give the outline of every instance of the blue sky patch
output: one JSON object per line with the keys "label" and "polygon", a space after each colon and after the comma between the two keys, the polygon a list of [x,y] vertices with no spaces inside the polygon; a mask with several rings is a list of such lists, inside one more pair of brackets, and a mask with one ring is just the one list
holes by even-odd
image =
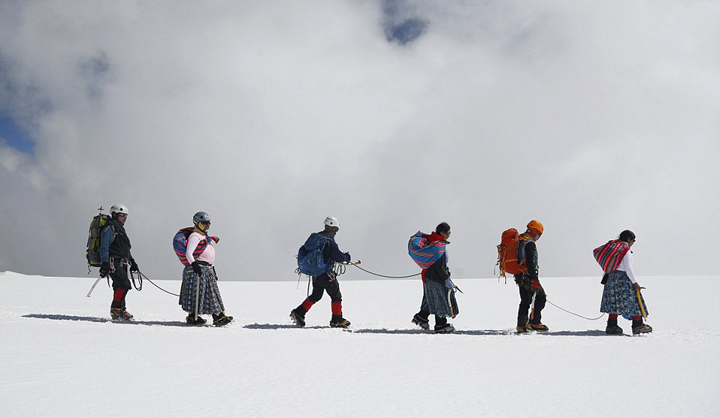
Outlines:
{"label": "blue sky patch", "polygon": [[387,41],[401,45],[406,45],[411,43],[424,34],[428,25],[428,21],[417,17],[414,7],[405,0],[383,0],[383,27]]}
{"label": "blue sky patch", "polygon": [[34,142],[28,133],[23,129],[11,118],[7,116],[0,116],[0,137],[9,145],[24,153],[33,154]]}
{"label": "blue sky patch", "polygon": [[427,26],[427,22],[421,19],[411,18],[396,24],[390,25],[385,29],[386,37],[389,42],[395,42],[401,45],[405,45],[412,42],[418,38],[424,33]]}

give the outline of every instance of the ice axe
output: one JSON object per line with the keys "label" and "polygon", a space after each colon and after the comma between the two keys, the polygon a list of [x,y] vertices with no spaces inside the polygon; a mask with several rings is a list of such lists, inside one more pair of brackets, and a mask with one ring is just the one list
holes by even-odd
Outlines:
{"label": "ice axe", "polygon": [[90,298],[92,293],[94,290],[96,286],[101,279],[101,277],[98,277],[91,287],[88,293],[87,293],[86,297]]}
{"label": "ice axe", "polygon": [[641,295],[640,289],[639,287],[636,291],[638,301],[641,312],[643,318],[647,318],[647,316],[643,303]]}

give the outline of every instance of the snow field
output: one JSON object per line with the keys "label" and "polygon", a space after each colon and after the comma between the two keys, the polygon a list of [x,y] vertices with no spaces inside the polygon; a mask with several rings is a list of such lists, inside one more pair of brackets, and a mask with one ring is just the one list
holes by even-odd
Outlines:
{"label": "snow field", "polygon": [[[150,417],[242,416],[247,417],[319,417],[516,416],[588,417],[641,415],[656,417],[711,417],[720,415],[720,401],[715,393],[720,384],[720,368],[714,360],[720,344],[712,297],[720,288],[718,277],[640,277],[655,332],[642,337],[604,335],[605,318],[593,321],[575,317],[548,304],[542,318],[552,331],[546,334],[514,335],[518,300],[516,285],[491,279],[458,279],[460,315],[451,321],[459,331],[452,335],[436,335],[415,329],[409,321],[418,308],[422,292],[419,280],[351,280],[362,276],[353,271],[340,278],[345,317],[353,323],[353,332],[327,328],[331,306],[327,294],[307,315],[307,329],[293,328],[287,314],[305,298],[306,283],[288,282],[225,282],[219,269],[220,288],[228,312],[236,321],[226,328],[186,326],[176,297],[163,293],[146,282],[142,291],[128,294],[128,309],[138,321],[124,325],[108,321],[111,293],[103,280],[90,298],[85,298],[94,278],[50,278],[0,272],[0,400],[0,417],[95,417],[99,416]],[[541,278],[551,303],[588,317],[597,318],[602,288],[598,278]],[[155,283],[176,294],[180,281],[160,280]],[[620,319],[620,326],[629,334],[630,322]]]}

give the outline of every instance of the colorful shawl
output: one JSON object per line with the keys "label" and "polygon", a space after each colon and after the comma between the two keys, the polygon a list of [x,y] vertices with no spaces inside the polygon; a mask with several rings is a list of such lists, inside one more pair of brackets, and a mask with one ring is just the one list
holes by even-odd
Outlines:
{"label": "colorful shawl", "polygon": [[[187,244],[189,235],[194,231],[194,227],[187,227],[179,230],[175,235],[173,239],[173,248],[181,263],[188,265],[189,263],[186,257]],[[193,256],[197,257],[203,253],[210,240],[217,243],[219,238],[205,235],[205,239],[201,240],[196,248],[193,252]]]}
{"label": "colorful shawl", "polygon": [[624,242],[617,240],[612,240],[607,243],[593,250],[593,254],[596,260],[603,269],[604,273],[609,273],[617,269],[623,259],[629,250],[629,246]]}
{"label": "colorful shawl", "polygon": [[430,236],[419,231],[411,237],[408,244],[408,250],[409,254],[419,267],[426,269],[428,268],[445,254],[447,241],[443,240],[428,242]]}

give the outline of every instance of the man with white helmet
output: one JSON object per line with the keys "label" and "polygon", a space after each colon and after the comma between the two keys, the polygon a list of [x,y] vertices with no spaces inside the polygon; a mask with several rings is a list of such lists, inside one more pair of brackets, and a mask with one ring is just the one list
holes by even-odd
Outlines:
{"label": "man with white helmet", "polygon": [[114,293],[111,308],[111,319],[118,321],[125,321],[130,320],[134,317],[126,309],[125,297],[132,286],[128,274],[128,265],[131,272],[138,272],[139,268],[130,252],[131,244],[124,227],[129,212],[126,206],[122,204],[116,204],[111,207],[111,219],[102,229],[100,233],[100,246],[99,251],[101,264],[100,273],[101,277],[111,276]]}
{"label": "man with white helmet", "polygon": [[325,290],[331,298],[332,317],[330,323],[330,327],[347,328],[351,323],[342,317],[342,297],[337,279],[337,274],[333,269],[334,263],[348,263],[351,259],[350,254],[341,252],[334,238],[339,229],[340,223],[336,217],[326,217],[324,224],[324,231],[312,234],[306,243],[316,239],[322,242],[322,258],[328,268],[324,273],[312,277],[313,291],[299,306],[291,311],[290,316],[298,327],[305,327],[305,315],[310,308],[321,299]]}

